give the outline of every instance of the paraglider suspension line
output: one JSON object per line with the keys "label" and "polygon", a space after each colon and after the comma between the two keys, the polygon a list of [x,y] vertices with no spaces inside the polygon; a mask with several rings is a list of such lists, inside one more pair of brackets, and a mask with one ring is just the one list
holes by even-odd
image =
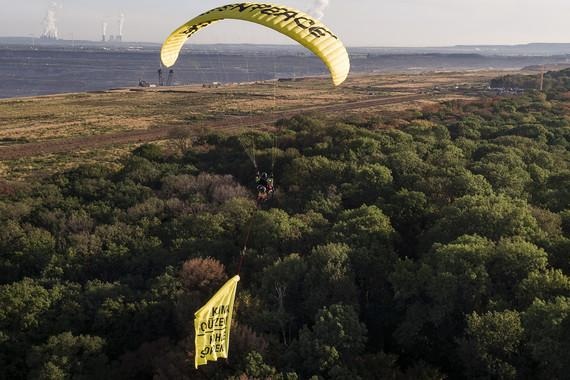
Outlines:
{"label": "paraglider suspension line", "polygon": [[274,135],[273,138],[273,142],[271,158],[271,171],[273,175],[274,170],[277,153],[277,136]]}
{"label": "paraglider suspension line", "polygon": [[253,165],[256,170],[258,169],[256,158],[256,154],[255,141],[252,136],[249,145],[245,140],[245,138],[240,139],[240,142],[243,148]]}
{"label": "paraglider suspension line", "polygon": [[253,223],[256,215],[257,213],[257,208],[251,218],[246,234],[243,246],[243,248],[240,254],[240,259],[237,271],[237,274],[240,275],[243,264],[244,263],[247,250],[247,247],[251,233],[253,227]]}

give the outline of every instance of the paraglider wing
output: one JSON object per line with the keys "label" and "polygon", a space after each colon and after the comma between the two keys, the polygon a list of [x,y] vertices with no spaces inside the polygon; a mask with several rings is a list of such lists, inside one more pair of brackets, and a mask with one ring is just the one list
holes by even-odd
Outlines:
{"label": "paraglider wing", "polygon": [[189,21],[177,29],[167,38],[162,47],[161,54],[162,63],[167,67],[173,66],[178,58],[180,51],[186,40],[200,30],[219,20],[228,19],[242,20],[256,23],[275,30],[291,38],[306,47],[322,60],[329,69],[334,84],[339,85],[347,78],[350,68],[350,62],[348,54],[343,44],[337,36],[321,22],[304,13],[289,7],[263,3],[237,3],[218,7],[204,13]]}

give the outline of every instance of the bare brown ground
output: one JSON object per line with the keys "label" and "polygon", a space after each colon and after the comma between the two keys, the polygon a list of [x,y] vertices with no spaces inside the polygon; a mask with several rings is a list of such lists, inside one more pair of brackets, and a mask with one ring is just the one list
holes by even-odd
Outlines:
{"label": "bare brown ground", "polygon": [[421,107],[446,100],[465,97],[455,90],[459,86],[483,86],[491,78],[497,76],[498,72],[484,71],[480,72],[461,72],[410,74],[353,75],[342,87],[332,88],[327,78],[313,78],[292,82],[264,82],[209,88],[198,86],[186,86],[146,89],[135,88],[111,90],[106,92],[70,94],[0,100],[0,162],[5,167],[17,161],[21,163],[23,159],[67,151],[71,155],[96,149],[104,149],[167,139],[173,129],[182,127],[195,131],[207,129],[221,130],[225,133],[235,133],[246,127],[260,127],[297,114],[310,113],[334,115],[370,114],[387,110],[402,110]]}
{"label": "bare brown ground", "polygon": [[[8,160],[45,154],[76,151],[113,145],[141,143],[165,139],[177,126],[168,126],[160,128],[144,129],[137,129],[124,132],[91,136],[85,136],[51,140],[40,142],[15,145],[0,148],[0,160]],[[248,126],[255,126],[272,123],[280,119],[286,118],[305,113],[338,113],[352,110],[396,104],[411,102],[430,98],[432,95],[407,95],[388,98],[371,99],[353,102],[306,107],[292,111],[281,111],[258,116],[240,116],[221,120],[196,123],[192,127],[212,129],[223,129],[228,132]]]}

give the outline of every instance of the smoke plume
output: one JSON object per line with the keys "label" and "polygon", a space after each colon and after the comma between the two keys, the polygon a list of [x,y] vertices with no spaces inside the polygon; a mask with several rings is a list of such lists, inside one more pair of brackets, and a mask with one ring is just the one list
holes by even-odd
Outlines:
{"label": "smoke plume", "polygon": [[308,13],[320,20],[324,17],[324,13],[330,2],[329,0],[314,0],[313,3],[312,7],[309,9]]}
{"label": "smoke plume", "polygon": [[121,12],[119,19],[119,36],[122,37],[123,35],[123,31],[125,19],[125,15],[122,13]]}
{"label": "smoke plume", "polygon": [[58,4],[55,2],[51,2],[48,8],[48,10],[43,22],[44,26],[44,30],[42,34],[42,38],[57,39],[58,37],[58,32],[57,23],[56,12],[58,8]]}

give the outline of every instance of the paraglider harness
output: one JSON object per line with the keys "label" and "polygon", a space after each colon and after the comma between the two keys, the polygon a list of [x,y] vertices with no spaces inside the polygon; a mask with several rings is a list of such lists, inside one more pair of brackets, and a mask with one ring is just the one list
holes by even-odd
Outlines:
{"label": "paraglider harness", "polygon": [[256,173],[256,188],[258,193],[257,200],[259,202],[264,202],[272,198],[275,190],[274,185],[274,176],[272,172],[270,175],[264,172],[260,174],[258,170]]}
{"label": "paraglider harness", "polygon": [[255,180],[257,195],[257,201],[259,205],[273,198],[275,193],[274,168],[276,159],[277,141],[276,136],[273,139],[273,144],[271,152],[271,174],[264,172],[260,172],[259,168],[257,164],[256,155],[255,140],[252,138],[249,142],[245,138],[239,139],[245,151],[253,164],[256,172],[255,176]]}

